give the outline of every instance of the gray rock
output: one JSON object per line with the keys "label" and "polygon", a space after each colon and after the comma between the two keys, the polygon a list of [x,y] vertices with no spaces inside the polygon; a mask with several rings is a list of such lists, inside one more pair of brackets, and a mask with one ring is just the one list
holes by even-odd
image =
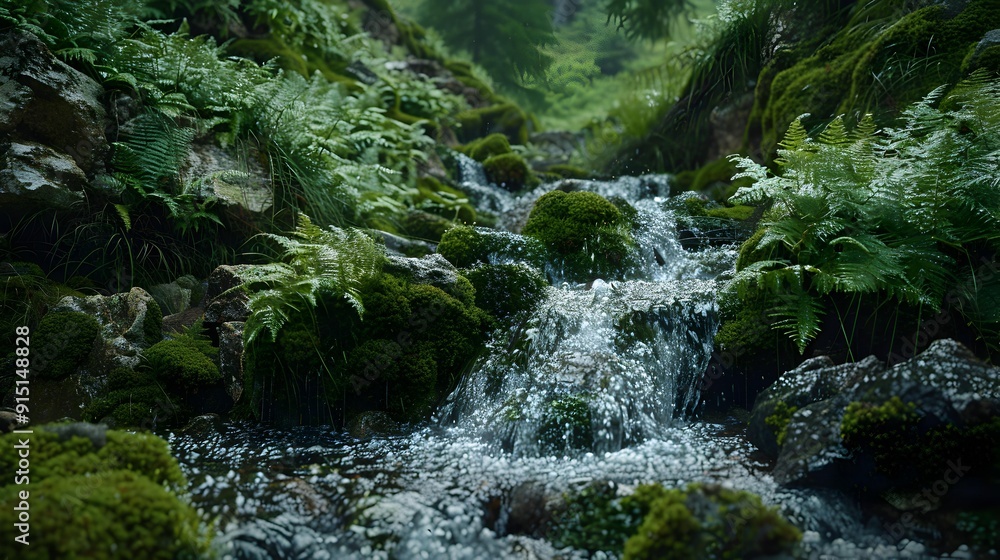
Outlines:
{"label": "gray rock", "polygon": [[249,298],[244,291],[235,289],[243,283],[242,275],[251,269],[252,265],[223,265],[216,268],[209,277],[206,298],[208,302],[205,314],[205,323],[220,324],[233,321],[244,322],[248,319],[250,312],[248,305]]}
{"label": "gray rock", "polygon": [[6,153],[0,154],[0,205],[9,210],[13,208],[26,211],[45,208],[67,210],[75,204],[83,201],[84,197],[82,190],[87,181],[86,176],[69,154],[57,152],[46,146],[31,142],[15,143],[11,144]]}
{"label": "gray rock", "polygon": [[384,268],[385,272],[406,278],[416,283],[432,285],[446,291],[452,289],[456,284],[458,276],[457,269],[440,254],[435,253],[419,258],[411,258],[396,256],[389,256]]}
{"label": "gray rock", "polygon": [[90,440],[96,449],[102,448],[107,442],[107,426],[102,424],[93,424],[81,422],[76,423],[46,426],[42,429],[46,431],[57,434],[59,437],[60,441],[65,441],[73,437],[81,437]]}
{"label": "gray rock", "polygon": [[978,67],[979,59],[986,49],[1000,45],[1000,29],[995,29],[986,32],[981,40],[977,43],[969,60],[969,69],[973,70]]}
{"label": "gray rock", "polygon": [[219,368],[227,392],[235,403],[239,401],[243,391],[244,369],[244,344],[243,340],[244,322],[226,322],[219,326]]}
{"label": "gray rock", "polygon": [[375,437],[393,435],[399,433],[400,429],[398,423],[391,419],[388,414],[383,411],[366,411],[355,417],[349,424],[347,428],[349,434],[357,439],[367,440]]}
{"label": "gray rock", "polygon": [[0,85],[0,130],[16,130],[21,139],[41,143],[58,152],[68,154],[83,172],[89,174],[103,169],[105,157],[109,148],[105,135],[106,113],[101,100],[103,89],[97,82],[55,58],[36,36],[20,31],[11,31],[0,38]]}
{"label": "gray rock", "polygon": [[149,292],[156,300],[165,316],[183,312],[191,306],[199,303],[191,300],[198,282],[193,276],[187,275],[167,284],[159,284],[149,288]]}
{"label": "gray rock", "polygon": [[252,158],[239,159],[214,144],[193,144],[181,169],[181,178],[183,182],[194,185],[193,193],[202,198],[215,198],[221,205],[222,213],[245,221],[247,217],[255,218],[261,216],[272,207],[273,193],[268,175],[259,162]]}
{"label": "gray rock", "polygon": [[181,433],[197,437],[204,437],[214,433],[218,433],[221,429],[223,424],[221,419],[218,414],[210,413],[192,418],[185,427],[181,429]]}
{"label": "gray rock", "polygon": [[141,351],[158,341],[158,338],[149,336],[154,326],[158,334],[162,320],[158,306],[152,296],[142,288],[132,288],[129,292],[105,296],[98,295],[86,297],[67,296],[58,302],[51,311],[70,311],[86,313],[96,318],[101,327],[101,336],[104,341],[104,365],[109,367],[118,366],[133,368],[139,364]]}
{"label": "gray rock", "polygon": [[[792,414],[785,441],[780,451],[773,474],[776,481],[783,484],[801,483],[835,478],[837,461],[851,457],[841,443],[840,427],[847,405],[855,401],[882,403],[897,395],[904,402],[914,402],[924,419],[932,424],[949,423],[979,422],[1000,410],[1000,369],[981,362],[967,348],[952,340],[938,340],[922,353],[883,372],[871,358],[852,365],[818,368],[803,382],[797,383],[792,379],[798,370],[793,370],[782,376],[781,386],[771,394],[782,394],[789,403],[813,401]],[[759,419],[766,411],[756,409],[772,401],[763,395],[755,406],[754,416]]]}
{"label": "gray rock", "polygon": [[16,429],[18,429],[22,424],[17,420],[18,416],[14,410],[8,409],[4,409],[0,410],[0,434],[5,433],[9,433]]}

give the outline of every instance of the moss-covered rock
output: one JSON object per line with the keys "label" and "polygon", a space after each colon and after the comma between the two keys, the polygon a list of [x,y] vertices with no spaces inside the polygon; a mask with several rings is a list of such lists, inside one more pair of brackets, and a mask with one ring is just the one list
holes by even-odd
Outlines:
{"label": "moss-covered rock", "polygon": [[733,559],[788,554],[801,539],[801,532],[784,519],[774,508],[764,506],[759,497],[748,492],[731,490],[717,486],[690,485],[686,490],[674,489],[651,492],[647,514],[633,536],[629,538],[624,547],[624,558],[630,560],[656,560],[703,558],[718,558]]}
{"label": "moss-covered rock", "polygon": [[483,265],[465,271],[465,275],[475,288],[475,305],[501,321],[508,321],[522,313],[530,311],[542,298],[548,284],[543,275],[533,268],[522,263],[509,264]]}
{"label": "moss-covered rock", "polygon": [[183,393],[196,391],[201,387],[217,383],[222,379],[219,370],[214,360],[203,352],[198,345],[185,338],[180,338],[162,341],[152,346],[145,352],[145,356],[155,377],[163,382],[169,387],[173,388]]}
{"label": "moss-covered rock", "polygon": [[545,171],[548,173],[554,174],[564,179],[576,179],[581,180],[593,178],[594,173],[584,168],[568,164],[557,164],[549,166]]}
{"label": "moss-covered rock", "polygon": [[72,312],[54,312],[44,316],[33,334],[33,338],[38,341],[38,346],[34,349],[32,363],[34,376],[49,379],[61,379],[70,375],[87,362],[100,332],[100,326],[94,318],[84,313]]}
{"label": "moss-covered rock", "polygon": [[460,140],[466,142],[495,133],[500,133],[507,137],[512,144],[528,144],[528,127],[529,119],[526,113],[517,106],[511,103],[501,103],[494,105],[460,112],[456,117],[461,127],[458,133]]}
{"label": "moss-covered rock", "polygon": [[575,395],[553,400],[547,405],[543,414],[538,432],[539,444],[544,455],[558,455],[570,450],[591,449],[593,442],[593,431],[591,423],[591,412],[586,397]]}
{"label": "moss-covered rock", "polygon": [[489,181],[507,190],[515,192],[521,190],[535,180],[531,170],[524,158],[518,154],[508,153],[489,157],[483,164],[484,170]]}
{"label": "moss-covered rock", "polygon": [[595,193],[582,191],[574,192],[552,191],[539,198],[535,205],[523,230],[524,235],[534,237],[543,243],[555,257],[566,278],[573,281],[584,281],[599,277],[613,277],[625,268],[634,244],[630,231],[631,227],[618,208],[606,199]]}
{"label": "moss-covered rock", "polygon": [[462,148],[463,153],[477,161],[482,162],[493,156],[511,153],[512,149],[508,137],[502,134],[494,133],[482,138],[474,140]]}
{"label": "moss-covered rock", "polygon": [[466,226],[457,226],[446,232],[438,246],[438,252],[458,268],[470,268],[478,264],[525,262],[534,267],[543,268],[546,260],[546,249],[538,240],[510,233]]}
{"label": "moss-covered rock", "polygon": [[[152,435],[107,431],[96,425],[74,424],[37,428],[29,437],[31,448],[30,520],[31,530],[28,548],[7,538],[0,546],[0,553],[8,557],[29,558],[200,558],[208,553],[211,539],[195,510],[177,497],[176,492],[183,489],[186,483],[176,461],[171,457],[165,441]],[[17,440],[26,436],[11,434],[0,437],[0,466],[10,472],[17,470]],[[0,502],[6,511],[13,511],[25,487],[13,484],[13,477],[0,488]]]}

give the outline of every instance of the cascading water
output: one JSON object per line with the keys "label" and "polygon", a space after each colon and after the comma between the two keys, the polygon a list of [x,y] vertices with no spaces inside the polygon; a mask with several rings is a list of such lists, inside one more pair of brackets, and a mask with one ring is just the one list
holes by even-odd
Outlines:
{"label": "cascading water", "polygon": [[[855,505],[838,493],[783,489],[775,484],[744,439],[725,434],[724,426],[685,420],[698,398],[698,381],[709,357],[716,325],[715,276],[732,266],[734,247],[686,251],[678,244],[674,221],[661,202],[667,186],[663,177],[624,178],[613,182],[575,181],[543,186],[519,198],[488,184],[477,163],[460,157],[465,189],[480,207],[500,213],[504,227],[517,231],[535,199],[553,188],[589,189],[606,197],[621,196],[639,212],[637,264],[617,278],[606,278],[581,286],[557,281],[529,319],[496,341],[428,426],[406,436],[386,436],[363,440],[320,428],[281,430],[229,426],[203,437],[170,435],[171,443],[192,482],[194,503],[218,519],[224,558],[584,558],[582,551],[557,550],[550,542],[514,531],[514,511],[540,507],[541,501],[593,482],[616,483],[622,488],[650,482],[681,486],[693,482],[717,483],[757,493],[805,531],[804,557],[920,557],[919,551],[897,551],[877,529],[864,526]],[[560,270],[550,267],[548,275],[559,280]]]}

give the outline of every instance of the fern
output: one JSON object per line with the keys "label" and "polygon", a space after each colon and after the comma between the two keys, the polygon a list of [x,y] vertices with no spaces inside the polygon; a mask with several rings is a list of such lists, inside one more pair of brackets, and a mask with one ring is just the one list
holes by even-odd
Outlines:
{"label": "fern", "polygon": [[[959,275],[955,254],[973,255],[983,246],[1000,249],[1000,105],[1000,86],[978,73],[945,96],[946,88],[940,87],[903,112],[901,127],[876,133],[871,116],[864,117],[853,131],[847,131],[841,118],[834,119],[813,141],[798,120],[792,123],[779,151],[781,175],[774,175],[748,158],[732,156],[741,177],[753,179],[753,184],[738,190],[732,202],[747,204],[772,203],[763,225],[767,230],[750,250],[757,255],[772,255],[765,260],[743,260],[731,287],[743,294],[753,285],[771,295],[781,321],[776,325],[792,337],[800,351],[816,336],[824,310],[823,298],[831,294],[873,294],[940,311],[947,293],[956,289]],[[993,316],[966,305],[970,321]]]}
{"label": "fern", "polygon": [[363,232],[332,227],[324,229],[315,224],[305,215],[301,213],[297,227],[290,237],[273,234],[260,234],[263,238],[275,243],[280,249],[278,256],[281,262],[251,267],[241,275],[242,284],[237,288],[250,291],[249,306],[251,313],[246,325],[245,340],[249,345],[265,330],[269,332],[273,341],[292,315],[316,307],[320,295],[344,297],[360,314],[364,312],[358,289],[362,282],[380,272],[385,251]]}

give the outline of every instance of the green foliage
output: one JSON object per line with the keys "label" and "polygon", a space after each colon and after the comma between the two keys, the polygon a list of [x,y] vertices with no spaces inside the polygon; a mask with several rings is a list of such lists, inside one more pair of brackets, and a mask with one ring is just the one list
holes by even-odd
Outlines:
{"label": "green foliage", "polygon": [[590,406],[585,396],[574,395],[556,399],[548,403],[543,412],[538,432],[539,443],[542,449],[542,453],[548,456],[561,454],[573,449],[590,449],[593,444],[593,433]]}
{"label": "green foliage", "polygon": [[765,507],[757,496],[744,491],[735,491],[716,486],[691,485],[685,490],[675,489],[665,490],[650,503],[648,513],[635,533],[625,544],[623,557],[628,560],[651,559],[724,558],[732,559],[788,553],[801,539],[801,532],[782,517],[775,508]]}
{"label": "green foliage", "polygon": [[784,401],[780,401],[774,406],[773,414],[765,418],[765,424],[769,426],[774,432],[778,446],[782,446],[787,436],[787,429],[793,414],[798,410],[798,406],[789,405]]}
{"label": "green foliage", "polygon": [[[975,267],[983,246],[996,247],[1000,239],[996,214],[1000,206],[995,158],[997,111],[1000,107],[1000,87],[980,76],[961,84],[943,100],[941,87],[904,112],[901,127],[877,134],[869,117],[848,134],[838,118],[815,140],[808,137],[800,121],[793,123],[778,153],[781,175],[773,176],[765,168],[746,158],[732,157],[743,171],[737,176],[753,179],[753,186],[740,188],[731,200],[741,204],[772,204],[762,226],[766,231],[744,245],[733,286],[740,294],[755,285],[772,301],[778,326],[794,339],[801,352],[818,333],[827,295],[834,293],[853,295],[876,294],[903,304],[940,310],[950,289],[956,288],[958,271]],[[966,313],[963,298],[948,298]]]}
{"label": "green foliage", "polygon": [[145,351],[144,355],[150,366],[155,377],[160,380],[167,386],[181,392],[194,392],[202,387],[217,383],[221,380],[221,375],[215,362],[211,358],[201,351],[197,345],[184,339],[172,339],[159,342]]}
{"label": "green foliage", "polygon": [[370,237],[358,230],[344,230],[332,226],[328,229],[321,228],[304,215],[299,215],[299,223],[291,238],[274,234],[261,234],[264,238],[274,242],[282,249],[277,258],[286,261],[256,266],[247,271],[239,288],[250,291],[249,307],[251,312],[244,334],[248,346],[265,328],[270,332],[272,341],[276,340],[278,333],[294,311],[309,311],[317,305],[317,298],[320,294],[346,298],[360,315],[364,310],[359,295],[359,286],[365,279],[377,275],[384,260],[384,252]]}
{"label": "green foliage", "polygon": [[642,486],[637,489],[635,494],[622,498],[618,498],[615,484],[595,483],[578,492],[571,493],[565,496],[565,507],[554,515],[553,523],[549,533],[551,541],[558,547],[569,547],[595,552],[602,551],[617,552],[622,549],[627,539],[636,531],[648,509],[648,503],[643,500],[643,494],[648,487]]}
{"label": "green foliage", "polygon": [[550,5],[543,0],[514,0],[503,3],[487,3],[470,0],[423,0],[421,21],[438,30],[443,40],[453,48],[467,51],[474,62],[486,68],[497,81],[514,86],[525,75],[541,75],[551,62],[538,48],[554,41],[549,17]]}
{"label": "green foliage", "polygon": [[455,116],[461,128],[457,131],[460,140],[466,142],[496,133],[502,134],[508,138],[510,143],[523,145],[528,143],[528,116],[520,107],[511,103],[501,103],[481,108],[465,110]]}
{"label": "green foliage", "polygon": [[[122,555],[146,558],[201,558],[209,553],[211,537],[194,509],[175,494],[187,484],[177,464],[170,455],[165,441],[152,435],[107,431],[107,444],[97,449],[90,439],[74,436],[64,440],[42,427],[31,434],[31,534],[28,548],[7,538],[0,551],[11,557],[35,558],[118,557]],[[0,437],[4,445],[0,455],[0,464],[14,472],[17,460],[14,433]],[[0,503],[10,511],[19,503],[18,492],[25,488],[11,484],[12,478],[0,490]]]}
{"label": "green foliage", "polygon": [[583,191],[574,192],[552,191],[544,195],[537,200],[523,229],[523,235],[538,238],[556,257],[568,280],[581,281],[615,274],[624,267],[634,244],[630,231],[631,225],[623,217],[621,211],[610,202],[597,194]]}
{"label": "green foliage", "polygon": [[541,299],[548,284],[543,275],[533,268],[522,263],[511,264],[481,265],[465,271],[464,274],[475,288],[475,305],[500,321],[512,321],[520,315],[531,310]]}
{"label": "green foliage", "polygon": [[516,192],[521,190],[534,179],[532,172],[524,158],[518,154],[508,153],[492,156],[486,159],[483,165],[488,180],[504,189]]}
{"label": "green foliage", "polygon": [[61,379],[76,372],[78,368],[86,363],[93,349],[101,328],[95,318],[84,313],[70,312],[47,313],[42,319],[33,334],[35,338],[41,342],[35,353],[36,357],[32,362],[35,367],[33,373],[41,378],[54,379]]}
{"label": "green foliage", "polygon": [[606,6],[609,21],[614,21],[620,29],[624,29],[629,38],[659,39],[667,37],[676,17],[693,8],[691,0],[607,0]]}

